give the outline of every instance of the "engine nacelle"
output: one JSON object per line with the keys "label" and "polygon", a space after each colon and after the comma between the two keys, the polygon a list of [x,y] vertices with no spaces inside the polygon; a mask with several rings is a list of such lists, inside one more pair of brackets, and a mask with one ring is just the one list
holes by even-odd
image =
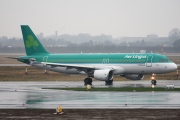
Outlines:
{"label": "engine nacelle", "polygon": [[127,79],[134,80],[141,80],[145,77],[144,76],[143,74],[125,74],[125,76]]}
{"label": "engine nacelle", "polygon": [[105,70],[95,70],[94,73],[94,77],[95,79],[105,81],[114,79],[113,78],[113,70],[103,69]]}

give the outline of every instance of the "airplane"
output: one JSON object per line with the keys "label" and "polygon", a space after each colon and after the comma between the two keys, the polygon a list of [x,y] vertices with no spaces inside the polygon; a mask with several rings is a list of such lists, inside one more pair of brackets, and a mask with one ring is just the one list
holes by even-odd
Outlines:
{"label": "airplane", "polygon": [[[168,57],[165,56],[160,54],[148,53],[102,53],[104,54],[98,53],[94,54],[90,53],[84,54],[86,53],[68,54],[52,54],[47,51],[46,50],[31,29],[28,25],[21,25],[21,28],[26,52],[26,56],[19,56],[18,61],[34,66],[48,70],[67,74],[84,74],[88,77],[84,79],[84,83],[85,85],[89,84],[92,85],[92,78],[95,78],[96,80],[105,81],[106,86],[107,85],[112,85],[113,83],[113,77],[114,75],[118,75],[126,78],[132,80],[142,80],[144,76],[144,75],[151,74],[162,74],[171,72],[177,70],[177,65],[171,61]],[[156,84],[156,80],[151,80],[152,84]]]}

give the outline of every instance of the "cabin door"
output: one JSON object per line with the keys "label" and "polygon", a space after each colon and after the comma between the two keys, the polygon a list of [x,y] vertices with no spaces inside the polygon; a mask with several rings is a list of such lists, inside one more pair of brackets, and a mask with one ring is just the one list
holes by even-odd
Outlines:
{"label": "cabin door", "polygon": [[43,58],[43,62],[47,62],[48,58],[48,56],[44,56]]}
{"label": "cabin door", "polygon": [[148,67],[152,67],[152,62],[153,56],[149,56],[147,57],[146,66]]}

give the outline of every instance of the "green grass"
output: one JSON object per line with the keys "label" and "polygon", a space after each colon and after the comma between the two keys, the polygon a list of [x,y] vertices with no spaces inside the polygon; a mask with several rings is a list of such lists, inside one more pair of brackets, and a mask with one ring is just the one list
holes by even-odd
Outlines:
{"label": "green grass", "polygon": [[129,87],[96,87],[98,88],[94,87],[90,89],[92,90],[88,90],[84,87],[80,88],[76,87],[72,88],[41,88],[44,89],[48,89],[61,90],[65,90],[80,91],[109,91],[124,92],[130,92],[134,91],[139,92],[156,91],[180,91],[180,88],[169,89],[158,87],[158,88],[142,87],[137,88]]}

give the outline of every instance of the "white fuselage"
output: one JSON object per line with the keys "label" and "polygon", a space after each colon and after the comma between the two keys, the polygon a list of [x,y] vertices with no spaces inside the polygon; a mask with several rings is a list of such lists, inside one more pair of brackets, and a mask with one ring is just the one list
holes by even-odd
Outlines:
{"label": "white fuselage", "polygon": [[[94,66],[96,68],[101,68],[106,69],[106,68],[115,70],[114,71],[114,75],[125,74],[150,74],[154,73],[157,74],[161,74],[171,72],[177,69],[177,65],[174,63],[154,63],[148,64],[150,63],[145,63],[143,64],[87,64],[88,65]],[[40,63],[41,64],[34,64],[33,66],[39,67],[45,69],[57,72],[69,74],[81,74],[85,73],[74,68],[60,67],[52,67],[47,65],[47,66]],[[83,65],[87,65],[85,64],[83,64]]]}

